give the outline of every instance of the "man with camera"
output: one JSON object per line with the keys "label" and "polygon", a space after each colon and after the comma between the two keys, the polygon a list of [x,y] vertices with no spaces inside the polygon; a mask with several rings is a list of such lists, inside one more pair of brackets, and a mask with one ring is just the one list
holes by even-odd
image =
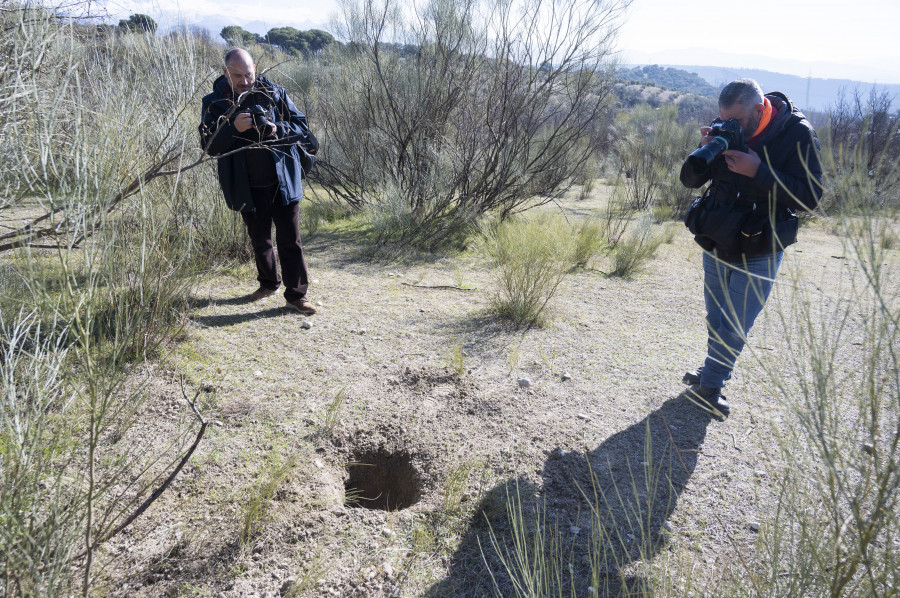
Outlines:
{"label": "man with camera", "polygon": [[701,128],[700,147],[689,156],[681,169],[680,180],[688,188],[698,188],[710,182],[703,196],[694,201],[685,216],[685,223],[703,249],[704,293],[708,334],[707,355],[703,366],[684,375],[683,382],[691,386],[686,395],[720,419],[730,415],[730,406],[721,392],[746,341],[748,333],[767,300],[787,246],[795,242],[799,224],[796,211],[815,209],[822,193],[822,174],[817,136],[806,118],[780,91],[764,95],[757,82],[751,79],[739,79],[728,84],[721,91],[718,102],[720,117],[710,126]]}
{"label": "man with camera", "polygon": [[[250,237],[258,273],[259,288],[248,297],[253,302],[273,295],[283,282],[287,310],[309,315],[317,311],[307,299],[308,274],[299,233],[300,201],[302,197],[302,179],[312,162],[311,156],[318,148],[318,142],[310,131],[305,115],[297,109],[283,88],[264,77],[256,77],[254,61],[246,50],[235,48],[226,53],[222,75],[213,84],[213,91],[202,99],[201,146],[208,155],[216,156],[219,182],[229,208],[240,212]],[[273,223],[281,272],[279,277],[272,240]]]}

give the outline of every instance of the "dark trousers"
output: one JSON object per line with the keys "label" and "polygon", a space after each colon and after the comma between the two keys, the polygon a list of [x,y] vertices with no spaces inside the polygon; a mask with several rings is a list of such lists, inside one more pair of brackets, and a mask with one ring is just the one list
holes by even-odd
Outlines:
{"label": "dark trousers", "polygon": [[[299,222],[300,202],[295,202],[286,206],[281,205],[280,200],[274,201],[279,186],[275,186],[251,189],[252,197],[256,212],[240,212],[246,226],[253,250],[258,273],[258,280],[261,286],[270,289],[277,289],[283,280],[285,286],[284,297],[288,302],[305,297],[308,287],[308,274],[299,233]],[[275,227],[275,238],[278,256],[281,266],[281,277],[278,272],[272,238],[272,228],[273,222]]]}

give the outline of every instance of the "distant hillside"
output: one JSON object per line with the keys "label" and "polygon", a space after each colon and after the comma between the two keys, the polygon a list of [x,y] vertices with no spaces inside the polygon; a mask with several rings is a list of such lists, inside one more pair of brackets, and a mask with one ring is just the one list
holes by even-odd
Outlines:
{"label": "distant hillside", "polygon": [[[866,97],[873,87],[873,83],[863,83],[845,79],[833,79],[807,78],[762,70],[699,66],[674,66],[673,69],[681,69],[695,73],[717,89],[736,78],[749,77],[758,81],[765,91],[781,91],[789,97],[802,109],[824,111],[835,104],[840,89],[852,90],[857,87]],[[891,94],[895,98],[891,109],[896,110],[900,109],[900,85],[894,84],[883,85],[877,84],[877,89]],[[660,68],[668,65],[653,66],[660,70],[668,70]]]}
{"label": "distant hillside", "polygon": [[715,97],[718,89],[698,75],[678,67],[662,67],[655,65],[630,67],[626,66],[619,68],[617,72],[618,77],[626,84],[642,84],[653,85],[670,90],[710,97]]}

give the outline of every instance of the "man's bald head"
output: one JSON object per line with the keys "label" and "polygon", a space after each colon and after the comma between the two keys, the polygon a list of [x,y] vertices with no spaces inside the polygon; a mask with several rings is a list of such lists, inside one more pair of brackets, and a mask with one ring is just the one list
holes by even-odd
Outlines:
{"label": "man's bald head", "polygon": [[252,56],[244,48],[234,48],[225,53],[223,72],[233,90],[237,94],[241,94],[250,90],[255,82],[255,66]]}
{"label": "man's bald head", "polygon": [[239,61],[250,65],[254,64],[253,58],[248,51],[242,48],[233,48],[227,52],[224,57],[224,63],[227,68],[233,61]]}

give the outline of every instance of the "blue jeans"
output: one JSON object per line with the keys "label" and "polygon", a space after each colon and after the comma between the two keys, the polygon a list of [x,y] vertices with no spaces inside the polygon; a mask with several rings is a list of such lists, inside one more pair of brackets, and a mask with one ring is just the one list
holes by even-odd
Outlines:
{"label": "blue jeans", "polygon": [[745,345],[750,329],[764,306],[774,284],[774,280],[783,258],[783,251],[747,259],[745,265],[718,261],[714,255],[707,252],[703,253],[704,283],[704,296],[707,314],[708,336],[708,351],[701,377],[700,385],[711,388],[721,388],[730,377],[737,357]]}

